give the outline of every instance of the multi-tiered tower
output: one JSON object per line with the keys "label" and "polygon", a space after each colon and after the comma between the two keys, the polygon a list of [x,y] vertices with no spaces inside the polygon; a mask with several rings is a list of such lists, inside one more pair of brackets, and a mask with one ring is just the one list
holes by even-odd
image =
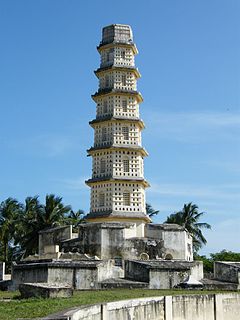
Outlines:
{"label": "multi-tiered tower", "polygon": [[92,120],[90,124],[94,130],[94,146],[88,150],[88,154],[92,157],[92,178],[86,181],[87,185],[91,187],[91,207],[87,219],[90,222],[131,222],[135,223],[138,230],[137,235],[144,236],[144,225],[151,220],[146,214],[145,203],[145,189],[148,185],[144,178],[143,160],[147,153],[142,146],[141,139],[141,132],[144,127],[144,123],[139,116],[139,105],[142,101],[142,96],[137,90],[137,79],[141,76],[138,70],[135,66],[134,57],[137,53],[137,49],[133,41],[131,26],[115,24],[103,28],[102,36],[102,40],[97,48],[101,56],[101,61],[100,68],[94,71],[99,80],[99,89],[92,97],[96,104],[96,119]]}

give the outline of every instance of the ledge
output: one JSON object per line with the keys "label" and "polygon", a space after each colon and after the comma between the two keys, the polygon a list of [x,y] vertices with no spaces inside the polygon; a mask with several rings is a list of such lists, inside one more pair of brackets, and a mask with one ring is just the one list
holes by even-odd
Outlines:
{"label": "ledge", "polygon": [[127,118],[113,116],[109,116],[99,119],[95,119],[89,122],[89,123],[93,128],[95,124],[108,121],[115,121],[130,122],[134,122],[138,124],[139,124],[140,128],[143,129],[145,128],[145,124],[144,123],[141,119],[137,118]]}
{"label": "ledge", "polygon": [[100,43],[97,47],[98,52],[100,52],[104,49],[113,48],[111,47],[121,46],[129,48],[133,48],[132,49],[135,55],[139,53],[138,52],[136,45],[131,41],[115,41],[111,42],[100,42]]}
{"label": "ledge", "polygon": [[96,93],[92,95],[92,99],[96,102],[95,98],[106,95],[133,95],[137,97],[138,103],[141,103],[143,100],[141,93],[137,91],[133,90],[113,89],[115,88],[108,88],[104,89],[99,89]]}
{"label": "ledge", "polygon": [[94,71],[95,75],[98,76],[98,74],[103,73],[110,70],[116,70],[131,71],[135,74],[136,78],[140,78],[141,76],[141,75],[137,68],[132,66],[116,65],[115,66],[113,62],[111,65],[105,67],[101,67]]}
{"label": "ledge", "polygon": [[125,182],[130,183],[128,182],[137,183],[144,184],[142,185],[146,188],[150,186],[148,182],[143,178],[133,177],[118,177],[120,178],[113,177],[110,175],[108,176],[102,177],[89,179],[84,182],[89,186],[90,186],[93,184],[100,182]]}
{"label": "ledge", "polygon": [[93,147],[87,150],[89,156],[101,150],[120,150],[133,151],[137,151],[141,153],[143,157],[144,156],[148,156],[148,154],[146,150],[142,147],[138,146],[121,146],[111,143],[105,146]]}

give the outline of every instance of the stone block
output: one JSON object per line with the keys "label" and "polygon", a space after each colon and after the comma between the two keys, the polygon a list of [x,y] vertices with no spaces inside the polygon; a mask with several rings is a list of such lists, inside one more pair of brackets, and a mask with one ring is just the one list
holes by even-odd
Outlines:
{"label": "stone block", "polygon": [[64,298],[71,297],[73,294],[73,289],[70,287],[62,285],[51,284],[43,283],[24,283],[19,285],[19,290],[22,298],[40,297],[43,298]]}

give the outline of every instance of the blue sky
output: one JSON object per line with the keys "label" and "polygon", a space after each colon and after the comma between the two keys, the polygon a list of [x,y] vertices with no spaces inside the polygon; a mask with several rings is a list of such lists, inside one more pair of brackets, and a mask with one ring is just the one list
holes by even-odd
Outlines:
{"label": "blue sky", "polygon": [[136,63],[142,75],[137,86],[145,99],[141,107],[141,115],[146,124],[146,129],[143,134],[143,144],[150,154],[145,163],[145,175],[151,186],[147,192],[147,199],[160,213],[154,222],[163,222],[167,215],[182,208],[183,204],[191,201],[197,204],[200,210],[206,212],[204,219],[212,225],[212,231],[205,232],[208,242],[202,253],[214,252],[223,249],[239,251],[240,213],[240,31],[240,2],[236,0],[210,0],[192,1],[182,0],[118,1],[42,0],[2,1],[0,3],[0,106],[1,114],[0,137],[0,202],[10,196],[22,201],[28,196],[38,194],[42,200],[46,193],[54,193],[63,197],[64,203],[72,205],[74,209],[82,208],[87,212],[89,208],[89,190],[84,181],[91,173],[91,159],[86,157],[86,149],[93,144],[93,132],[87,122],[95,117],[95,105],[90,96],[97,90],[98,82],[92,71],[99,66],[99,56],[95,48],[101,39],[101,27],[114,23],[130,24],[133,29],[135,41],[139,50]]}

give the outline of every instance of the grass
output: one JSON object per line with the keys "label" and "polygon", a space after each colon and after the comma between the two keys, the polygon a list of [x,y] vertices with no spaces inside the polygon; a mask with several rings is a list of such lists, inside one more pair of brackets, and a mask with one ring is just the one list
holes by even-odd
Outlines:
{"label": "grass", "polygon": [[47,315],[58,312],[65,309],[82,305],[90,304],[135,298],[155,296],[188,294],[207,294],[216,293],[216,291],[198,291],[192,290],[188,291],[178,290],[159,290],[137,289],[115,289],[111,290],[85,291],[75,291],[73,297],[69,298],[43,299],[38,299],[34,298],[30,299],[20,299],[19,291],[13,292],[0,292],[0,299],[7,299],[12,298],[12,301],[0,301],[0,320],[13,320],[19,318],[30,318],[47,316]]}

